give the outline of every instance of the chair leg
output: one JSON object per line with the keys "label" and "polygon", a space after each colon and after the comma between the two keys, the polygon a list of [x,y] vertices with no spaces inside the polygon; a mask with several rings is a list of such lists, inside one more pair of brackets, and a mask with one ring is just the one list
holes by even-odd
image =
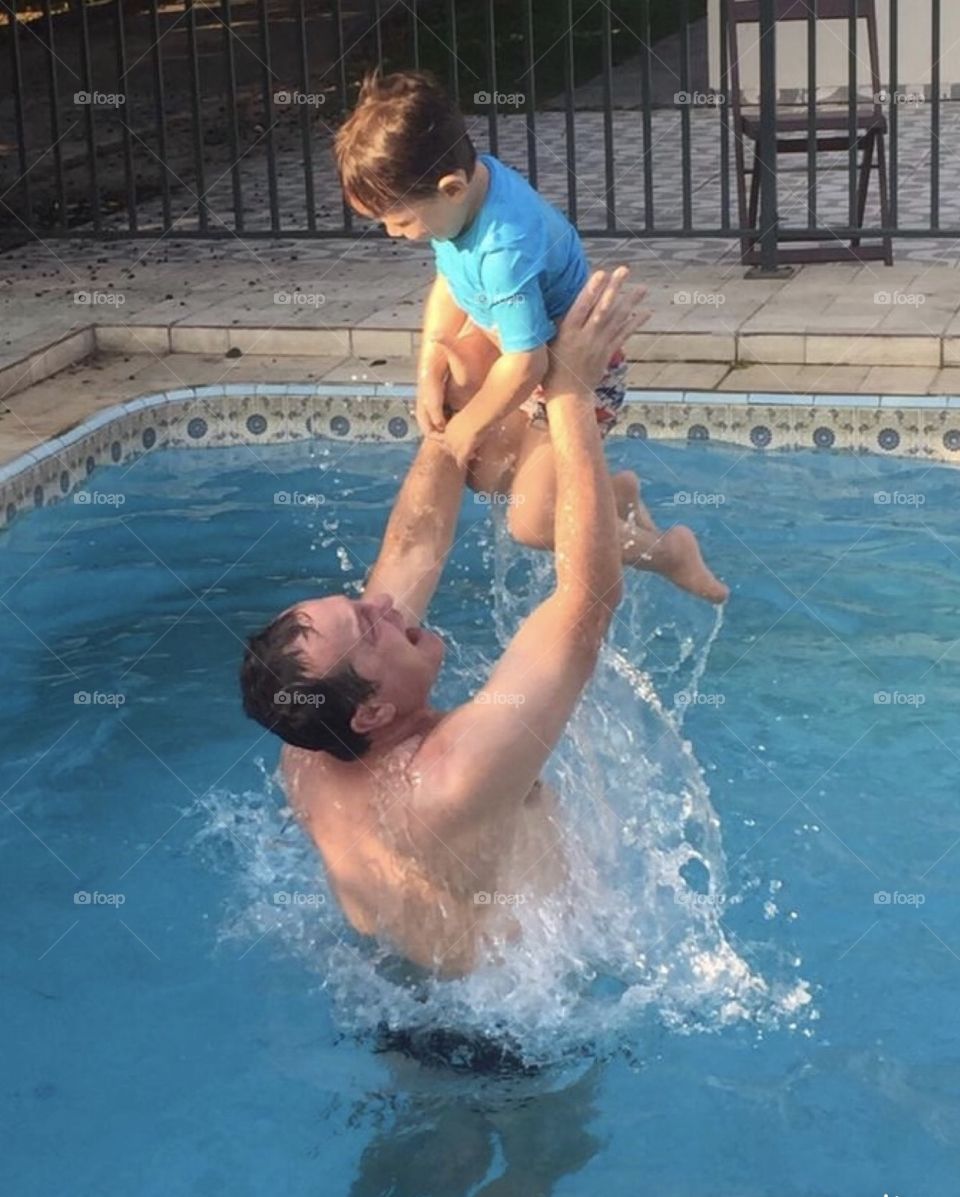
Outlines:
{"label": "chair leg", "polygon": [[[735,129],[734,133],[738,210],[739,227],[744,228],[748,227],[745,167],[745,155],[743,141],[743,135]],[[740,239],[741,255],[741,264],[746,265],[752,242],[743,234]]]}
{"label": "chair leg", "polygon": [[[748,220],[748,228],[757,229],[758,214],[761,180],[758,166],[759,158],[755,144],[753,150]],[[755,245],[755,240],[750,243]]]}
{"label": "chair leg", "polygon": [[[871,131],[865,136],[858,188],[857,219],[857,227],[862,229],[864,222],[865,209],[873,158],[873,152],[876,135],[875,131]],[[857,248],[860,244],[860,236],[851,239],[851,248]]]}
{"label": "chair leg", "polygon": [[[888,182],[884,138],[883,133],[877,133],[877,162],[880,199],[881,223],[884,228],[889,228],[891,220],[889,208],[888,191]],[[893,266],[893,255],[892,238],[886,234],[882,239],[885,265]]]}

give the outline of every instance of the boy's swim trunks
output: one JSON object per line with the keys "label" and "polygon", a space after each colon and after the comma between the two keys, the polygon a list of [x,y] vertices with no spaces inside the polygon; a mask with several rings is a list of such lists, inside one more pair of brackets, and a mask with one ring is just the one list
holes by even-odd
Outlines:
{"label": "boy's swim trunks", "polygon": [[[600,426],[602,436],[606,436],[616,423],[625,397],[627,372],[628,368],[622,349],[615,352],[609,363],[605,373],[595,390],[595,405],[597,422]],[[521,404],[521,409],[529,414],[531,424],[539,426],[546,430],[548,426],[547,407],[543,400],[543,388],[539,383],[529,398]]]}

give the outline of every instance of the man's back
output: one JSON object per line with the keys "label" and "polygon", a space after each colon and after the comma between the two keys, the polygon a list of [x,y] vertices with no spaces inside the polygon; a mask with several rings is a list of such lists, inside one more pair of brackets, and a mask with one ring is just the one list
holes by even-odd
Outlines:
{"label": "man's back", "polygon": [[417,757],[426,737],[420,733],[381,754],[346,764],[323,754],[285,747],[281,764],[288,800],[323,856],[329,882],[349,922],[359,932],[389,943],[415,963],[449,977],[461,975],[496,955],[498,942],[515,939],[521,932],[516,912],[561,885],[566,875],[560,831],[554,819],[555,795],[549,787],[539,782],[522,798],[459,833],[436,818],[428,777],[420,777]]}

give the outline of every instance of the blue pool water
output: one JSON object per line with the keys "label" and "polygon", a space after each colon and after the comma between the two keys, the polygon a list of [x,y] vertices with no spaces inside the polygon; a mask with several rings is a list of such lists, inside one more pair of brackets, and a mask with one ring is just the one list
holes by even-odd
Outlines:
{"label": "blue pool water", "polygon": [[[0,899],[3,908],[0,1192],[22,1195],[287,1194],[416,1197],[555,1193],[612,1197],[955,1197],[960,1173],[960,1034],[951,1016],[960,984],[960,764],[956,722],[960,669],[958,474],[918,463],[826,454],[763,455],[723,448],[624,441],[609,446],[611,463],[637,469],[657,519],[692,523],[733,594],[719,626],[712,611],[649,576],[632,576],[600,670],[555,764],[586,878],[579,925],[536,942],[500,976],[417,990],[394,961],[375,959],[344,927],[271,778],[279,744],[241,716],[235,683],[243,636],[290,601],[360,583],[412,449],[401,446],[302,445],[159,453],[92,476],[88,502],[69,502],[22,518],[0,544],[3,760],[0,777]],[[438,705],[462,701],[545,581],[548,562],[499,544],[487,508],[466,501],[456,550],[430,618],[450,643]],[[428,1066],[384,1047],[372,1032],[379,1024],[510,1031],[531,1068],[508,1076]]]}

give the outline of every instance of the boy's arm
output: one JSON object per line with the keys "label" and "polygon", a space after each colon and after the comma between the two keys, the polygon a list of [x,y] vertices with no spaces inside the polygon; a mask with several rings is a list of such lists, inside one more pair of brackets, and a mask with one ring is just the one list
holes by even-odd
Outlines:
{"label": "boy's arm", "polygon": [[528,351],[504,353],[493,364],[482,386],[466,406],[447,423],[444,438],[448,448],[459,464],[464,465],[468,462],[483,432],[514,410],[527,398],[546,373],[549,358],[546,344]]}
{"label": "boy's arm", "polygon": [[447,368],[447,358],[441,344],[446,340],[453,340],[461,330],[467,316],[456,304],[445,278],[438,273],[425,305],[421,347],[419,356],[416,416],[423,435],[443,430],[446,422],[443,413]]}

